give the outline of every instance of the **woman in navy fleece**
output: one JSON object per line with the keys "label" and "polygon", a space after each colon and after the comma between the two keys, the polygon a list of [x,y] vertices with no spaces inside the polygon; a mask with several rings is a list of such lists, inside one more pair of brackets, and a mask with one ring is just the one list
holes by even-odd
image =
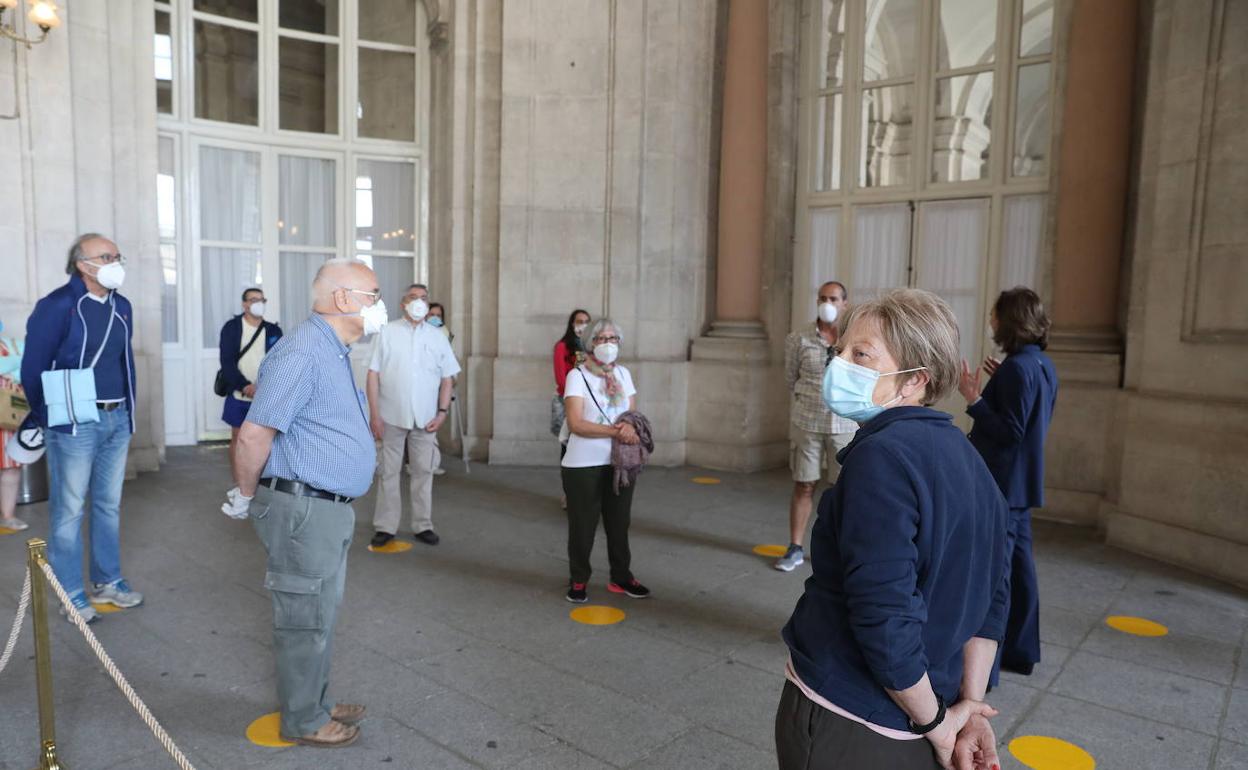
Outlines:
{"label": "woman in navy fleece", "polygon": [[[998,365],[991,357],[983,364],[991,379],[980,395],[978,371],[973,374],[963,361],[960,389],[968,404],[967,413],[975,419],[969,441],[981,454],[1004,495],[1011,512],[1007,532],[1007,553],[1010,557],[1008,619],[998,667],[1029,676],[1040,659],[1039,612],[1039,589],[1032,552],[1030,508],[1043,506],[1044,474],[1044,444],[1055,405],[1058,383],[1055,367],[1045,352],[1050,323],[1039,297],[1030,289],[1019,287],[1000,293],[989,318],[994,341],[1008,356]],[[995,686],[998,672],[994,667],[992,682]]]}
{"label": "woman in navy fleece", "polygon": [[812,533],[812,574],[783,634],[790,651],[785,685],[775,721],[779,768],[941,768],[991,768],[996,764],[995,737],[986,718],[997,713],[982,701],[1005,622],[1006,504],[984,462],[946,414],[927,408],[959,384],[959,336],[955,317],[945,300],[922,290],[898,290],[852,307],[843,319],[839,354],[824,373],[824,398],[831,410],[861,424],[857,436],[838,456],[842,468],[837,484],[822,495]]}

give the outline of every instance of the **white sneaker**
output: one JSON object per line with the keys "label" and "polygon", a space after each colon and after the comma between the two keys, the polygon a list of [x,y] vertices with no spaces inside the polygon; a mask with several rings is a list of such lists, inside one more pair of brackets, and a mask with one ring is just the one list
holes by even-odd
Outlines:
{"label": "white sneaker", "polygon": [[[86,623],[90,624],[98,620],[99,614],[82,593],[71,597],[75,607]],[[60,614],[65,615],[67,621],[73,623],[72,619],[63,605],[58,608]]]}
{"label": "white sneaker", "polygon": [[123,578],[108,584],[93,583],[93,599],[98,602],[109,603],[122,608],[131,608],[142,604],[144,599],[141,593],[131,590],[127,583]]}
{"label": "white sneaker", "polygon": [[14,532],[18,532],[23,531],[29,528],[29,524],[18,518],[0,518],[0,529],[8,529]]}
{"label": "white sneaker", "polygon": [[774,568],[781,571],[790,572],[805,562],[802,546],[790,545],[787,550],[784,556],[777,560],[774,564]]}
{"label": "white sneaker", "polygon": [[439,466],[434,468],[432,472],[434,476],[441,476],[446,473],[445,469]]}

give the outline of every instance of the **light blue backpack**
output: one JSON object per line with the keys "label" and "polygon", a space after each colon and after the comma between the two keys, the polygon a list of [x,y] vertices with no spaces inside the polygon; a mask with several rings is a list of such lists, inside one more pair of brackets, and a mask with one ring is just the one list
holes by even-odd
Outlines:
{"label": "light blue backpack", "polygon": [[90,365],[84,368],[87,335],[84,322],[84,334],[78,369],[55,369],[44,371],[41,376],[45,403],[47,410],[47,423],[49,427],[99,422],[94,374],[93,370],[109,340],[116,316],[115,301],[110,299],[110,318],[104,337]]}

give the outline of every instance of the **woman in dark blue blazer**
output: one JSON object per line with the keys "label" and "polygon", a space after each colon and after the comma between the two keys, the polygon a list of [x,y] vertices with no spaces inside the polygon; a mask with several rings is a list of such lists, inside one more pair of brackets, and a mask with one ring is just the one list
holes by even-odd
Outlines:
{"label": "woman in dark blue blazer", "polygon": [[837,454],[841,469],[837,483],[823,494],[811,535],[812,574],[782,635],[790,652],[775,728],[780,770],[839,768],[950,768],[955,749],[971,766],[985,770],[996,763],[995,738],[987,718],[996,713],[982,701],[1005,624],[1006,503],[983,462],[947,414],[928,408],[958,384],[959,332],[950,305],[930,292],[906,289],[852,306],[842,322],[839,354],[824,371],[823,398],[832,411],[861,425],[853,441]]}
{"label": "woman in dark blue blazer", "polygon": [[[1052,362],[1045,353],[1050,323],[1039,296],[1030,289],[1019,287],[1000,293],[989,318],[994,342],[1008,355],[998,365],[991,357],[983,365],[991,379],[980,394],[978,370],[973,374],[963,360],[960,389],[968,404],[967,413],[975,419],[969,440],[980,453],[1007,500],[1011,513],[1007,539],[1011,562],[1009,614],[1005,638],[1000,651],[998,666],[1028,676],[1040,659],[1039,612],[1039,590],[1032,550],[1030,509],[1044,505],[1044,445],[1055,404],[1059,380]],[[991,679],[996,683],[997,667]]]}

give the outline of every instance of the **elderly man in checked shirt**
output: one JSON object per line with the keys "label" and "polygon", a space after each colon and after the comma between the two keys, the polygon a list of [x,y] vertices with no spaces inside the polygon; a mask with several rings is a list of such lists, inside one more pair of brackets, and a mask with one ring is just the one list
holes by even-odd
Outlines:
{"label": "elderly man in checked shirt", "polygon": [[313,313],[268,353],[259,370],[257,395],[239,433],[235,458],[236,485],[222,511],[236,519],[249,516],[268,555],[265,582],[273,603],[274,641],[282,736],[299,744],[321,747],[344,747],[357,739],[364,706],[332,702],[327,695],[333,632],[345,582],[347,554],[356,518],[350,502],[368,491],[374,473],[376,456],[364,393],[356,387],[349,358],[351,344],[379,329],[386,319],[374,272],[360,261],[336,259],[325,263],[315,277]]}
{"label": "elderly man in checked shirt", "polygon": [[830,280],[819,288],[817,300],[817,315],[815,323],[791,333],[786,337],[785,354],[786,383],[792,395],[790,422],[790,463],[794,484],[790,505],[790,543],[784,555],[775,562],[775,569],[788,572],[805,563],[803,541],[812,510],[814,491],[821,477],[834,481],[840,469],[835,455],[851,441],[858,427],[855,423],[832,413],[822,399],[822,381],[825,368],[835,354],[838,337],[837,317],[845,308],[847,293],[843,284]]}

